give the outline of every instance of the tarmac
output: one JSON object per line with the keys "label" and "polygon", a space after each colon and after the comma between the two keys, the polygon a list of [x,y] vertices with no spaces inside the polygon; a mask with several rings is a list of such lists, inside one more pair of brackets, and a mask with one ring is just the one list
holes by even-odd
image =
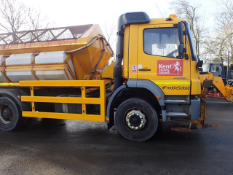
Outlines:
{"label": "tarmac", "polygon": [[175,174],[173,175],[219,174],[223,175],[233,174],[233,103],[228,103],[221,99],[211,98],[207,98],[206,126],[202,129],[193,129],[188,134],[172,131],[164,132],[160,131],[151,139],[145,142],[135,142],[129,141],[122,137],[115,129],[107,130],[106,123],[75,121],[54,120],[44,119],[43,120],[33,119],[26,127],[10,132],[6,132],[0,131],[0,175],[39,175],[43,174],[48,175],[58,175],[71,174],[80,175],[85,174],[89,175],[108,174],[115,175],[124,174],[143,175],[141,174],[150,175],[161,174],[168,175]]}

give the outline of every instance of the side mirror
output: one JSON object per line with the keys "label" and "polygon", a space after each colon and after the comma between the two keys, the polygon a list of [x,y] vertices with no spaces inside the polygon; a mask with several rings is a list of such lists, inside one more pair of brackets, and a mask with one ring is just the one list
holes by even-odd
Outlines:
{"label": "side mirror", "polygon": [[179,56],[179,58],[183,59],[181,58],[183,58],[184,48],[183,49],[183,44],[180,44],[178,48]]}
{"label": "side mirror", "polygon": [[178,25],[178,35],[180,44],[184,45],[183,44],[183,32],[184,34],[183,29],[183,22],[179,22]]}
{"label": "side mirror", "polygon": [[198,70],[201,66],[202,68],[203,62],[203,60],[198,59],[198,61],[196,67]]}

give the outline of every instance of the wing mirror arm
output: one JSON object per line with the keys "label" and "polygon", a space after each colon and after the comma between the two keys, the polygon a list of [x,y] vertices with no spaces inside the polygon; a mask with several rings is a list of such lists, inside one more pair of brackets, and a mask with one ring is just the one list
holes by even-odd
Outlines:
{"label": "wing mirror arm", "polygon": [[179,58],[182,59],[183,57],[184,50],[183,47],[183,24],[184,23],[180,22],[178,24],[178,30],[179,44],[180,42],[178,49],[179,54]]}
{"label": "wing mirror arm", "polygon": [[[186,31],[183,31],[183,22],[179,22],[178,25],[178,30],[179,44],[180,42],[178,50],[179,54],[179,58],[182,59],[185,52],[185,59],[189,59],[188,54],[186,54],[187,49],[186,48],[186,36],[187,38],[186,33]],[[185,49],[184,46],[184,40],[183,36],[185,35]]]}

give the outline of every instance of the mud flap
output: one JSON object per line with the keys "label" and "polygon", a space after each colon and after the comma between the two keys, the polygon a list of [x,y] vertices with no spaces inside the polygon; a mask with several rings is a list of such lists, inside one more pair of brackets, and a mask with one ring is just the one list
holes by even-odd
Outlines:
{"label": "mud flap", "polygon": [[202,98],[201,101],[201,107],[200,120],[198,126],[197,124],[197,128],[203,128],[205,124],[206,109],[206,103]]}

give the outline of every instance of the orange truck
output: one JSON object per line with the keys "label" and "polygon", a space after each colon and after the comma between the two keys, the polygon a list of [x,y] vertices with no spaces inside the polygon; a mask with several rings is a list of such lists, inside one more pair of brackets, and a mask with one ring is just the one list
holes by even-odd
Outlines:
{"label": "orange truck", "polygon": [[[133,12],[123,14],[119,17],[117,37],[116,58],[115,62],[107,67],[108,61],[113,55],[113,51],[103,35],[98,25],[89,25],[35,30],[0,34],[0,59],[1,63],[0,84],[0,130],[9,131],[24,125],[29,117],[60,119],[83,120],[101,122],[106,122],[110,129],[114,124],[122,136],[133,141],[144,141],[150,139],[156,132],[161,121],[162,125],[175,121],[188,123],[188,131],[192,125],[203,126],[205,117],[205,103],[200,99],[201,89],[201,83],[199,79],[199,68],[203,64],[197,57],[191,32],[187,23],[181,19],[177,19],[174,15],[161,19],[150,19],[145,12]],[[180,129],[172,127],[175,131]]]}

